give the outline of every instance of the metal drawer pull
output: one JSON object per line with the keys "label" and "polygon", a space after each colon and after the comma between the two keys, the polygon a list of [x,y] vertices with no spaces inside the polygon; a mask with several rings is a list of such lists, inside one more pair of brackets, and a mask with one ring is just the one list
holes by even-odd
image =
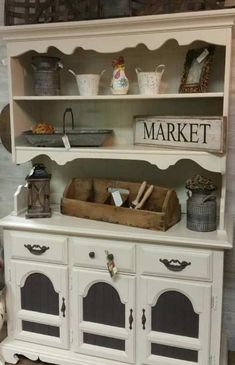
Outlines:
{"label": "metal drawer pull", "polygon": [[132,330],[132,326],[134,318],[133,320],[133,309],[130,309],[129,322],[129,329]]}
{"label": "metal drawer pull", "polygon": [[146,328],[145,326],[146,322],[145,309],[143,309],[142,312],[143,312],[142,317],[142,327],[144,331]]}
{"label": "metal drawer pull", "polygon": [[65,317],[66,306],[65,303],[65,299],[63,296],[62,301],[61,311],[63,315],[63,317]]}
{"label": "metal drawer pull", "polygon": [[27,246],[25,243],[24,247],[25,247],[34,255],[41,255],[51,248],[49,247],[37,245],[32,245],[28,244]]}
{"label": "metal drawer pull", "polygon": [[91,251],[93,252],[89,252],[89,256],[91,259],[95,258],[95,252]]}
{"label": "metal drawer pull", "polygon": [[175,260],[173,259],[169,261],[170,260],[164,259],[160,259],[159,261],[164,264],[166,268],[170,270],[170,271],[179,272],[183,270],[188,266],[191,265],[191,262],[188,262],[184,261],[180,262],[179,260]]}

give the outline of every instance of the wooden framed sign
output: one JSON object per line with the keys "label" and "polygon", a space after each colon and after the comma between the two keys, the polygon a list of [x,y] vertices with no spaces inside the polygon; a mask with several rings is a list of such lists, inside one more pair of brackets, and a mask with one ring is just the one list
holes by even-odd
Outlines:
{"label": "wooden framed sign", "polygon": [[160,147],[177,148],[193,150],[198,150],[217,153],[223,153],[225,148],[226,130],[226,117],[179,117],[169,116],[165,117],[161,116],[137,116],[133,118],[135,122],[134,139],[134,144],[149,145]]}

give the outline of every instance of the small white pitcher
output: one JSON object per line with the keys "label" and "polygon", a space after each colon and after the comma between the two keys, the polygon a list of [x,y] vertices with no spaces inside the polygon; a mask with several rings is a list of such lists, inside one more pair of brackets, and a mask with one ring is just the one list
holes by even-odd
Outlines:
{"label": "small white pitcher", "polygon": [[142,72],[141,68],[136,68],[136,71],[137,75],[140,94],[149,95],[155,95],[159,93],[160,85],[162,77],[163,74],[165,70],[165,64],[161,64],[157,66],[155,71],[153,72]]}
{"label": "small white pitcher", "polygon": [[99,86],[100,78],[103,74],[106,71],[104,70],[100,73],[102,74],[78,74],[76,75],[74,71],[70,69],[68,71],[74,75],[76,79],[79,92],[80,95],[83,96],[88,96],[97,95],[99,90]]}

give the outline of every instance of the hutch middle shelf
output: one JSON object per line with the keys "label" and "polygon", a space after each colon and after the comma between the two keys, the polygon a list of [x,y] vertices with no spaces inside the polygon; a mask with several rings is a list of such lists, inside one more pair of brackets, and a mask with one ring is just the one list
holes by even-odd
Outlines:
{"label": "hutch middle shelf", "polygon": [[78,101],[87,100],[92,100],[96,101],[101,100],[120,100],[124,101],[129,100],[142,100],[157,99],[155,100],[162,99],[186,99],[190,98],[194,99],[201,98],[205,99],[210,98],[223,98],[224,95],[223,92],[208,92],[204,93],[172,93],[152,95],[126,94],[128,95],[98,95],[92,96],[70,95],[46,96],[13,96],[13,100],[18,101],[40,101],[44,100],[49,101],[54,101],[58,100],[59,101],[74,100]]}

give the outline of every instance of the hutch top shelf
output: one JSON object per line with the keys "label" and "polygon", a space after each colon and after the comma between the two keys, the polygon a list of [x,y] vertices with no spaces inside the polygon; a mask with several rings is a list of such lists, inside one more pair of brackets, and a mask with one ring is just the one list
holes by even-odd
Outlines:
{"label": "hutch top shelf", "polygon": [[[210,166],[210,170],[224,174],[226,166],[226,155],[215,155],[205,152],[187,152],[177,151],[167,152],[147,147],[138,147],[133,145],[133,116],[147,114],[151,115],[228,116],[229,85],[230,73],[232,31],[235,17],[235,9],[224,10],[110,19],[94,20],[75,22],[9,26],[0,27],[0,35],[7,44],[7,52],[9,72],[12,150],[13,161],[17,163],[23,163],[43,154],[48,156],[60,165],[77,158],[104,158],[145,160],[164,169],[182,159],[191,159],[203,167]],[[24,132],[31,129],[38,122],[47,122],[56,127],[60,126],[64,110],[72,106],[75,116],[75,127],[113,128],[115,137],[113,144],[100,148],[72,148],[68,150],[61,148],[35,147],[29,144],[24,137]],[[207,93],[179,94],[178,89],[188,48],[205,46],[211,44],[216,45],[215,59],[211,77],[212,81]],[[34,80],[31,62],[33,55],[44,53],[62,58],[64,65],[61,76],[61,94],[55,97],[35,96],[33,85]],[[144,70],[152,70],[160,63],[166,63],[166,70],[163,76],[164,89],[155,97],[139,95],[135,68],[140,67]],[[128,64],[128,70],[131,86],[128,95],[113,96],[109,89],[111,73],[111,62],[121,52]],[[79,96],[73,76],[67,72],[70,67],[79,73],[97,73],[106,67],[107,71],[102,78],[102,89],[99,95],[92,97]]]}

